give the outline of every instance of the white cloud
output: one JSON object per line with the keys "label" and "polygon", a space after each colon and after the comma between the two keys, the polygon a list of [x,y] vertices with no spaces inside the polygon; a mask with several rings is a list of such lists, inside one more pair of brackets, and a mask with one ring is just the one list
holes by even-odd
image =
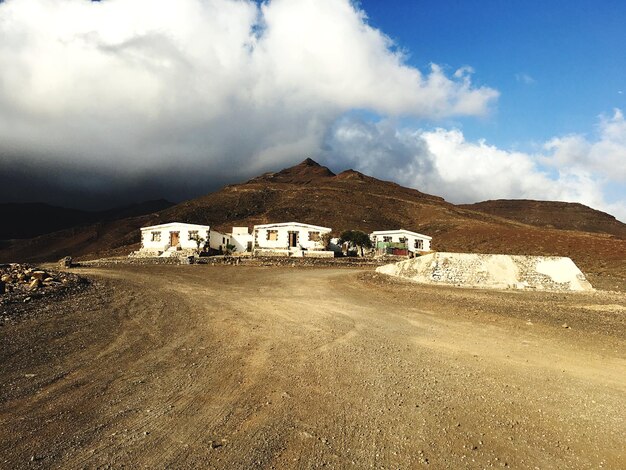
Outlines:
{"label": "white cloud", "polygon": [[554,138],[547,142],[544,147],[549,153],[545,160],[546,164],[576,172],[586,172],[600,178],[626,184],[626,121],[621,110],[615,109],[612,116],[600,116],[600,121],[598,127],[598,139],[590,140],[582,135],[569,135],[564,137]]}
{"label": "white cloud", "polygon": [[[364,172],[387,178],[432,194],[441,195],[456,203],[505,198],[521,198],[578,202],[610,213],[626,221],[626,199],[613,200],[609,197],[606,184],[611,180],[626,183],[624,172],[626,165],[626,131],[622,114],[617,110],[612,118],[601,118],[599,137],[591,142],[580,136],[551,139],[545,146],[546,152],[533,154],[501,149],[482,141],[468,142],[460,130],[437,129],[430,131],[415,129],[398,129],[389,122],[370,123],[352,119],[341,120],[327,139],[327,159],[337,159],[343,166],[351,166]],[[544,165],[549,162],[555,167],[554,172]]]}
{"label": "white cloud", "polygon": [[466,71],[449,78],[434,64],[426,74],[408,65],[387,36],[367,24],[365,15],[348,0],[272,0],[263,4],[242,0],[160,0],[108,0],[93,2],[86,0],[8,0],[0,4],[0,159],[13,155],[49,163],[65,163],[139,174],[147,168],[164,168],[173,164],[191,167],[210,176],[216,172],[247,174],[294,160],[294,155],[310,154],[331,124],[343,113],[356,107],[377,113],[431,117],[485,114],[499,93],[488,87],[473,87]]}

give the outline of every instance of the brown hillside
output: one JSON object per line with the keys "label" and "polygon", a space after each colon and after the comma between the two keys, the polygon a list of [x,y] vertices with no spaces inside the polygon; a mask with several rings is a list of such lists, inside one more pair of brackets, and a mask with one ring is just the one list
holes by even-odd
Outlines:
{"label": "brown hillside", "polygon": [[0,251],[0,261],[30,261],[53,260],[65,255],[88,257],[127,253],[137,248],[139,239],[138,227],[170,221],[208,224],[219,230],[230,231],[233,226],[250,226],[260,223],[298,221],[331,227],[336,235],[347,229],[359,229],[367,232],[378,229],[404,228],[433,236],[433,249],[445,251],[550,255],[570,256],[589,276],[592,283],[598,287],[626,289],[626,240],[607,234],[585,232],[578,230],[563,230],[534,225],[451,204],[440,198],[390,182],[382,181],[349,169],[337,175],[308,158],[300,164],[276,173],[267,173],[242,184],[230,185],[216,192],[177,205],[155,214],[51,234],[13,244]]}
{"label": "brown hillside", "polygon": [[626,238],[626,224],[619,221],[613,216],[578,203],[557,202],[553,201],[518,200],[503,200],[492,200],[471,204],[460,205],[459,207],[507,218],[531,225],[542,227],[550,227],[560,229],[612,234],[620,238]]}

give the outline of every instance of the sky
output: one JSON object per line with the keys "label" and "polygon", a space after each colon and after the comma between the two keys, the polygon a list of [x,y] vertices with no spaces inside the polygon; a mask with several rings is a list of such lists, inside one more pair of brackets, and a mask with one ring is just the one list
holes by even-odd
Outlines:
{"label": "sky", "polygon": [[337,172],[350,168],[461,203],[510,198],[579,202],[626,220],[626,29],[626,2],[482,0],[478,2],[402,0],[271,0],[260,2],[241,0],[0,0],[0,202],[42,201],[77,208],[98,208],[162,197],[175,201],[195,197],[267,171],[276,171],[310,157]]}

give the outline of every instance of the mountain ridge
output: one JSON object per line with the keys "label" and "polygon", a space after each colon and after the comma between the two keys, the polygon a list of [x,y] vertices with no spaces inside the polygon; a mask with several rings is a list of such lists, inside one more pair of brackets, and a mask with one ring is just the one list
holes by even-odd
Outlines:
{"label": "mountain ridge", "polygon": [[39,202],[31,203],[0,203],[0,220],[10,221],[0,226],[0,240],[31,238],[49,233],[82,225],[116,220],[118,219],[138,216],[160,211],[176,204],[164,199],[157,199],[115,207],[110,209],[91,211],[62,207]]}
{"label": "mountain ridge", "polygon": [[460,204],[459,207],[491,214],[528,224],[543,227],[551,227],[564,230],[574,230],[599,233],[608,233],[621,238],[626,238],[626,224],[619,221],[612,215],[589,207],[579,203],[556,201],[543,201],[524,199],[499,199],[478,202],[471,204]]}
{"label": "mountain ridge", "polygon": [[[150,214],[74,228],[11,244],[0,250],[0,261],[29,261],[54,260],[66,255],[89,258],[126,254],[139,247],[139,227],[172,221],[205,224],[224,232],[230,232],[233,226],[245,226],[273,222],[297,221],[331,227],[336,236],[348,228],[370,232],[374,230],[403,228],[433,237],[433,250],[444,251],[570,256],[589,275],[610,283],[614,280],[626,289],[626,237],[620,238],[619,234],[602,232],[602,226],[595,227],[596,231],[549,227],[549,221],[542,221],[543,225],[534,224],[475,209],[470,205],[453,205],[442,198],[350,170],[336,174],[309,158],[298,164],[274,173],[266,173],[239,184],[231,184],[219,190]],[[576,206],[576,216],[582,220],[587,216],[586,208]],[[615,220],[616,228],[625,225]]]}

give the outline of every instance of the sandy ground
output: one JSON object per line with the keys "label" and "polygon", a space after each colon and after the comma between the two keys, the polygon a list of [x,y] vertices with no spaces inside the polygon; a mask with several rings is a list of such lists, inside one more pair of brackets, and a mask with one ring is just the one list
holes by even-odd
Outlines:
{"label": "sandy ground", "polygon": [[470,290],[409,284],[369,272],[342,269],[268,268],[216,266],[150,266],[82,270],[96,280],[91,288],[55,304],[32,303],[32,310],[0,326],[0,467],[5,468],[359,468],[615,468],[626,468],[626,300],[621,294],[599,293],[559,294]]}

